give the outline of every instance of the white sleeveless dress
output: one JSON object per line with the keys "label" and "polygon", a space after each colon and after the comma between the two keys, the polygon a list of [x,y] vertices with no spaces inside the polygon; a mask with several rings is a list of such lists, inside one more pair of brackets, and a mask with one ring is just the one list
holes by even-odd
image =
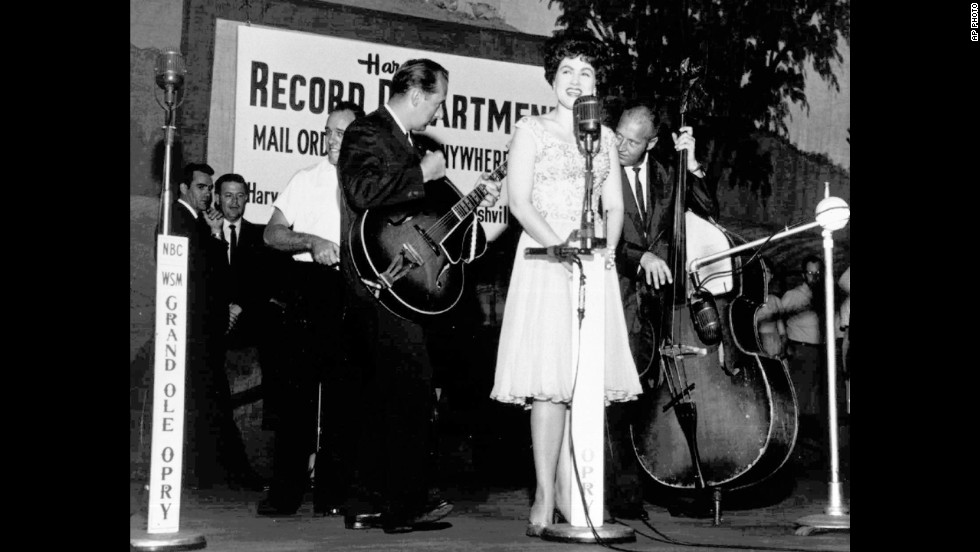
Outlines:
{"label": "white sleeveless dress", "polygon": [[[519,239],[505,306],[499,343],[494,385],[490,397],[498,401],[529,406],[534,399],[563,403],[571,400],[574,382],[574,366],[573,331],[577,331],[578,280],[556,261],[543,257],[524,257],[525,248],[542,246],[524,231]],[[580,225],[584,188],[585,160],[574,145],[562,141],[547,132],[537,120],[524,116],[516,126],[530,128],[537,144],[531,196],[533,205],[560,237],[566,237]],[[642,391],[630,349],[616,270],[606,270],[603,284],[605,295],[605,402],[635,400]],[[603,125],[600,140],[600,152],[593,160],[593,206],[597,204],[610,169],[608,152],[615,147],[613,130]],[[604,235],[604,223],[597,212],[594,218],[597,237]]]}

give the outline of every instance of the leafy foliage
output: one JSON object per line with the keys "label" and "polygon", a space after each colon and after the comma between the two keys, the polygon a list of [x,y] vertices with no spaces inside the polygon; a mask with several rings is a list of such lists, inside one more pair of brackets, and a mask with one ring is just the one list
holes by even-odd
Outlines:
{"label": "leafy foliage", "polygon": [[549,6],[557,4],[563,11],[557,22],[564,28],[555,34],[587,28],[609,48],[610,64],[603,98],[609,120],[614,123],[624,104],[642,100],[657,108],[666,126],[675,129],[680,125],[680,107],[686,104],[684,123],[698,127],[698,149],[709,158],[709,184],[716,186],[721,169],[732,167],[732,184],[750,183],[752,189],[768,196],[768,185],[760,186],[760,156],[752,136],[758,130],[786,137],[788,130],[785,122],[791,102],[809,110],[804,89],[804,77],[809,65],[836,90],[840,88],[831,63],[843,61],[837,47],[840,37],[850,43],[850,0],[549,0]]}

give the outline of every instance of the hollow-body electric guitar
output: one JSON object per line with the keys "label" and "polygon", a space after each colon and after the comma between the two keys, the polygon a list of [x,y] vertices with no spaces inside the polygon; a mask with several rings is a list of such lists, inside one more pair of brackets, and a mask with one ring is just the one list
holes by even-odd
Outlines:
{"label": "hollow-body electric guitar", "polygon": [[[463,265],[482,255],[486,249],[486,237],[474,213],[488,193],[486,185],[482,183],[464,197],[446,177],[439,184],[450,187],[461,198],[447,210],[440,210],[429,202],[422,201],[365,210],[351,225],[350,254],[358,274],[384,307],[393,313],[406,319],[417,320],[447,312],[455,306],[462,295],[464,280]],[[506,174],[506,163],[502,163],[491,172],[487,180],[500,181]]]}

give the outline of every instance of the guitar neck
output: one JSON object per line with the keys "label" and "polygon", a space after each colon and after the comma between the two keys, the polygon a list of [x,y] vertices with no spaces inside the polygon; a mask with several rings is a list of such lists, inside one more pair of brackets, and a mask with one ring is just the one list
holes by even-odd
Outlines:
{"label": "guitar neck", "polygon": [[[486,184],[481,184],[455,204],[449,212],[458,220],[456,221],[461,221],[474,212],[489,193]],[[496,167],[492,173],[486,179],[496,182],[501,180],[506,174],[506,164],[502,163]]]}

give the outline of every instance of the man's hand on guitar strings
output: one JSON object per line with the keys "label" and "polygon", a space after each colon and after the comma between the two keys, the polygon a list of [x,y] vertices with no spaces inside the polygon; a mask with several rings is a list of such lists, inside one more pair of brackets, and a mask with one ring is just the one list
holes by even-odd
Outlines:
{"label": "man's hand on guitar strings", "polygon": [[484,198],[480,204],[481,207],[491,207],[496,204],[501,193],[502,181],[496,181],[486,178],[491,174],[489,171],[483,173],[478,179],[474,187],[477,187],[481,184],[485,184],[488,195]]}

